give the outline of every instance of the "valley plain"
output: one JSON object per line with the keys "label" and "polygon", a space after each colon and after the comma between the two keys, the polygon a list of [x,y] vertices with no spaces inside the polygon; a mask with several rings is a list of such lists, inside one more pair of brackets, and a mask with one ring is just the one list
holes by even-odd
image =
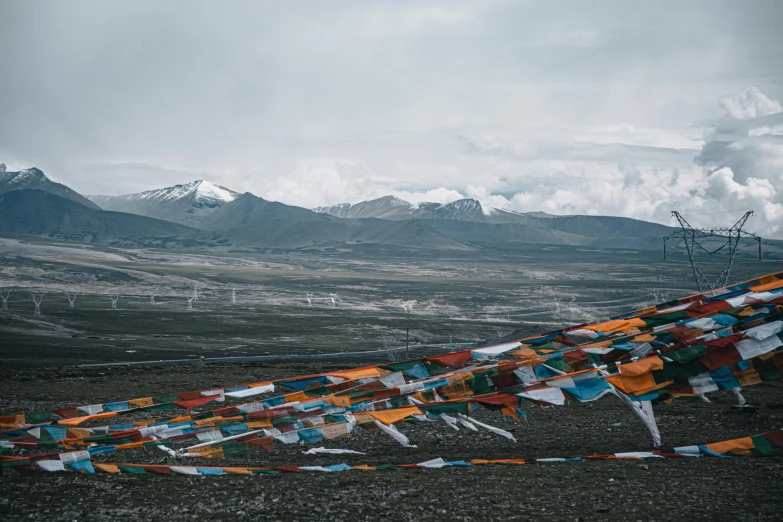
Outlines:
{"label": "valley plain", "polygon": [[[367,246],[328,253],[317,250],[282,253],[184,251],[88,247],[50,240],[19,237],[0,239],[0,287],[9,290],[8,313],[0,314],[0,335],[4,339],[1,356],[6,366],[54,366],[108,362],[267,356],[269,361],[332,354],[346,358],[383,358],[405,346],[407,326],[413,350],[454,350],[519,333],[527,335],[597,320],[695,292],[689,265],[681,260],[663,262],[655,252],[536,245],[509,247],[492,255],[471,252],[449,253]],[[732,277],[735,281],[776,270],[781,261],[737,259]],[[41,317],[34,317],[31,292],[42,294]],[[76,293],[73,309],[68,306],[67,292]],[[112,309],[110,293],[118,293],[117,309]],[[188,298],[193,298],[194,286],[198,297],[188,311]],[[721,267],[717,263],[709,268],[717,273]]]}

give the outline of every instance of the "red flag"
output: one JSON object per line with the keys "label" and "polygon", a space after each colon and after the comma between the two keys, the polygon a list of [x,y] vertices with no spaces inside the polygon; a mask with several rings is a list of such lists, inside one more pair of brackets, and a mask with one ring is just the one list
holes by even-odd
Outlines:
{"label": "red flag", "polygon": [[779,447],[783,447],[783,430],[774,430],[761,435],[771,443]]}
{"label": "red flag", "polygon": [[259,447],[269,452],[274,451],[274,447],[273,438],[270,436],[266,436],[254,440],[248,441],[248,444]]}
{"label": "red flag", "polygon": [[65,408],[57,410],[53,410],[53,412],[65,418],[73,418],[78,416],[78,412],[77,408]]}
{"label": "red flag", "polygon": [[143,464],[142,466],[147,472],[157,474],[166,475],[170,475],[172,474],[170,466],[162,465],[151,465]]}
{"label": "red flag", "polygon": [[273,468],[275,470],[286,472],[300,473],[302,472],[299,468],[298,466],[278,466]]}
{"label": "red flag", "polygon": [[708,346],[706,354],[698,357],[698,361],[702,363],[708,370],[713,370],[742,360],[742,357],[738,350],[732,345],[725,345],[727,346],[712,347]]}
{"label": "red flag", "polygon": [[472,399],[473,402],[477,402],[483,405],[490,406],[501,406],[511,408],[515,408],[519,407],[519,398],[515,395],[506,393],[488,397],[476,399]]}
{"label": "red flag", "polygon": [[471,353],[468,349],[464,351],[456,352],[437,356],[427,357],[425,360],[443,367],[459,367],[464,365],[471,359]]}
{"label": "red flag", "polygon": [[193,399],[176,401],[171,404],[181,407],[185,409],[189,409],[206,404],[207,403],[220,397],[220,395],[211,395],[209,396],[201,397]]}
{"label": "red flag", "polygon": [[181,400],[187,400],[194,399],[202,396],[200,391],[195,391],[193,392],[185,392],[175,395]]}

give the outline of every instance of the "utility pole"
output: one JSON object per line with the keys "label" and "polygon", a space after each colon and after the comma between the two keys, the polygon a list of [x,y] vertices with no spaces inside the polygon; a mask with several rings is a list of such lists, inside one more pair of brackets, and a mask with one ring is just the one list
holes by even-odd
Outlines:
{"label": "utility pole", "polygon": [[406,323],[406,360],[410,358],[409,355],[409,333],[410,319],[410,315],[413,309],[413,305],[412,302],[407,302],[402,305],[403,309],[406,314],[407,318]]}
{"label": "utility pole", "polygon": [[408,325],[406,325],[406,360],[410,360],[409,353],[409,322],[408,320]]}

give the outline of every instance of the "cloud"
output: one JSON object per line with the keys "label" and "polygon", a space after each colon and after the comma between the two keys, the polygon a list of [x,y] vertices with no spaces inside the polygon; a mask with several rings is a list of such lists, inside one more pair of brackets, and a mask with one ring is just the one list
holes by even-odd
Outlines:
{"label": "cloud", "polygon": [[623,174],[623,187],[626,189],[630,189],[642,186],[644,182],[642,174],[639,170],[632,167],[620,164],[617,169]]}
{"label": "cloud", "polygon": [[[141,161],[129,161],[113,160],[83,163],[80,167],[81,173],[93,179],[89,186],[89,191],[84,191],[85,194],[94,195],[113,194],[116,190],[116,184],[121,183],[124,189],[131,193],[139,192],[151,189],[195,180],[202,179],[221,184],[220,176],[214,173],[205,172],[183,165],[163,165]],[[148,179],[153,177],[156,181],[155,186],[150,186]]]}
{"label": "cloud", "polygon": [[783,237],[783,226],[780,219],[783,215],[783,109],[778,101],[765,96],[758,88],[748,88],[737,96],[722,98],[720,102],[729,116],[710,123],[704,133],[704,144],[701,152],[696,158],[697,164],[704,166],[708,177],[705,193],[719,209],[747,208],[759,211],[757,221],[750,226],[758,226],[759,217],[765,222],[761,226],[763,232],[772,237]]}
{"label": "cloud", "polygon": [[696,158],[697,163],[710,169],[729,168],[734,172],[736,178],[743,182],[752,177],[769,179],[773,181],[781,175],[783,164],[783,135],[770,132],[783,124],[783,112],[749,119],[737,119],[725,118],[715,121],[705,130],[703,149]]}
{"label": "cloud", "polygon": [[[780,1],[765,0],[744,4],[704,0],[666,5],[614,2],[604,10],[586,2],[569,2],[566,8],[535,2],[466,2],[434,0],[388,4],[380,2],[311,2],[306,5],[239,0],[220,6],[204,0],[172,0],[151,6],[131,0],[83,1],[78,8],[67,2],[0,2],[0,49],[14,49],[0,54],[0,100],[7,100],[0,122],[0,161],[15,167],[36,166],[82,193],[129,193],[202,178],[238,190],[304,207],[359,201],[391,194],[416,202],[474,197],[497,207],[562,214],[611,214],[670,223],[671,209],[693,214],[690,222],[708,225],[722,219],[731,222],[744,207],[758,209],[749,226],[780,237],[783,118],[783,34],[780,30]],[[752,86],[733,97],[739,86]]]}
{"label": "cloud", "polygon": [[[730,225],[747,209],[757,213],[747,226],[768,237],[783,238],[783,136],[777,131],[783,127],[783,114],[777,101],[766,96],[754,87],[735,97],[721,99],[720,106],[731,107],[728,117],[706,122],[701,149],[692,161],[684,162],[679,150],[637,145],[605,144],[595,147],[583,142],[550,146],[556,153],[552,155],[569,160],[566,167],[519,190],[499,196],[486,187],[471,185],[467,193],[494,205],[521,211],[541,210],[556,214],[611,214],[669,223],[671,210],[681,211],[694,226]],[[524,161],[529,158],[515,150],[514,145],[502,144],[496,140],[482,148],[474,144],[468,151]],[[612,159],[629,160],[612,164]]]}
{"label": "cloud", "polygon": [[725,110],[730,117],[739,120],[743,120],[755,118],[783,112],[783,106],[776,100],[770,99],[765,95],[756,87],[749,87],[738,94],[733,96],[727,96],[720,98],[719,103],[721,107]]}
{"label": "cloud", "polygon": [[764,204],[770,200],[775,196],[777,191],[767,179],[749,178],[746,184],[741,184],[735,181],[733,172],[728,168],[724,167],[710,174],[707,180],[707,187],[705,191],[706,195],[717,200],[725,201],[730,198],[735,198],[735,201],[745,201],[755,205]]}

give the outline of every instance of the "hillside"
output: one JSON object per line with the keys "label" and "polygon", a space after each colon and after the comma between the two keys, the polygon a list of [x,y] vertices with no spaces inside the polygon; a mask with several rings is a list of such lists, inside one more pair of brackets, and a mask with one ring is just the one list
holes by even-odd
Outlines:
{"label": "hillside", "polygon": [[240,194],[231,190],[203,180],[199,180],[190,183],[132,194],[120,196],[87,196],[90,200],[105,210],[131,213],[165,220],[194,227],[199,227],[205,218],[223,206],[233,201]]}
{"label": "hillside", "polygon": [[342,218],[374,218],[392,220],[425,219],[439,219],[497,224],[504,223],[529,224],[539,218],[552,217],[547,214],[539,212],[525,213],[520,213],[493,207],[471,198],[462,199],[445,204],[430,202],[425,202],[414,205],[395,196],[386,196],[379,198],[354,204],[344,203],[332,206],[318,207],[313,209],[314,212],[326,214]]}
{"label": "hillside", "polygon": [[39,190],[19,190],[0,195],[0,234],[45,236],[85,243],[112,244],[134,244],[160,238],[170,238],[193,239],[200,235],[199,231],[185,226],[152,218],[125,213],[105,211],[88,207],[66,198]]}
{"label": "hillside", "polygon": [[394,196],[385,196],[383,197],[358,203],[353,205],[349,203],[344,203],[332,206],[318,207],[313,209],[314,212],[326,214],[341,218],[374,218],[394,220],[399,220],[410,219],[416,216],[416,209],[412,204]]}
{"label": "hillside", "polygon": [[201,227],[208,230],[224,230],[263,222],[282,221],[324,223],[334,223],[340,220],[330,216],[316,213],[310,210],[277,202],[268,201],[249,193],[245,193],[238,196],[231,202],[214,211],[208,218],[202,221]]}
{"label": "hillside", "polygon": [[47,177],[39,168],[31,168],[18,171],[6,171],[4,163],[0,167],[0,195],[11,191],[26,190],[38,190],[50,193],[76,202],[93,209],[99,209],[99,206],[72,189],[62,184],[56,182]]}
{"label": "hillside", "polygon": [[469,248],[437,231],[428,224],[417,220],[393,221],[378,219],[362,219],[340,218],[298,207],[267,201],[247,192],[215,212],[203,224],[205,229],[217,231],[235,244],[260,247],[298,248],[314,246],[366,243],[403,246],[415,248],[442,249],[462,249]]}

